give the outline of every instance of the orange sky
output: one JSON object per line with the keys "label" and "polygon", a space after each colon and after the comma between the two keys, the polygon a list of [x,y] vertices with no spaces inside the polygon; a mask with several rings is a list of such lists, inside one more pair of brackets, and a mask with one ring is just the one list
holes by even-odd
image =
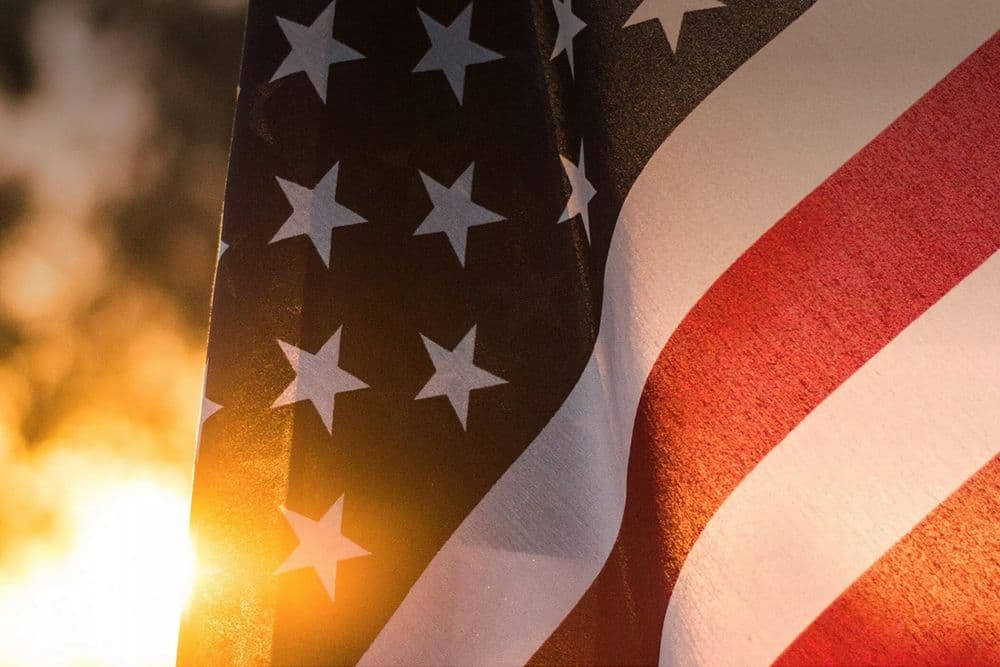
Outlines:
{"label": "orange sky", "polygon": [[[16,224],[0,224],[0,325],[17,333],[11,341],[0,335],[0,488],[0,621],[6,639],[0,643],[0,664],[11,667],[44,665],[173,665],[178,615],[191,582],[192,557],[187,538],[188,497],[203,370],[205,323],[193,321],[170,293],[123,262],[106,214],[108,202],[154,186],[172,145],[149,141],[162,128],[150,80],[151,47],[140,35],[113,28],[96,29],[85,15],[86,2],[36,1],[26,38],[35,71],[34,87],[26,97],[0,96],[0,183],[16,183],[27,203]],[[208,276],[200,290],[207,307],[226,156],[218,147],[205,146],[202,162],[190,165],[196,180],[209,183],[191,191],[205,211],[201,234],[175,243],[194,276]]]}

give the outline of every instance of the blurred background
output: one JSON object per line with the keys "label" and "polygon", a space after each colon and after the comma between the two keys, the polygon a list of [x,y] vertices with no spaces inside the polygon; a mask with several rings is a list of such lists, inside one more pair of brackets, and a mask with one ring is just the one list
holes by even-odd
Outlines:
{"label": "blurred background", "polygon": [[244,2],[237,0],[0,0],[0,587],[0,664],[4,666],[117,665],[132,667],[173,664],[179,614],[190,586],[192,557],[187,535],[189,488],[200,404],[204,351],[243,26]]}

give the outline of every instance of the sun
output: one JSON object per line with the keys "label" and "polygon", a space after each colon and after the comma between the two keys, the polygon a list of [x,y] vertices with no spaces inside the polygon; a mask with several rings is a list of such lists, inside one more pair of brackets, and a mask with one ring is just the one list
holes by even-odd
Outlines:
{"label": "sun", "polygon": [[29,570],[11,581],[0,581],[0,622],[5,638],[0,651],[0,663],[14,667],[42,665],[60,666],[99,665],[106,667],[154,667],[174,664],[179,618],[190,593],[194,575],[194,552],[188,536],[188,498],[184,493],[153,480],[138,479],[97,489],[77,501],[73,509],[73,536],[68,551],[33,559]]}

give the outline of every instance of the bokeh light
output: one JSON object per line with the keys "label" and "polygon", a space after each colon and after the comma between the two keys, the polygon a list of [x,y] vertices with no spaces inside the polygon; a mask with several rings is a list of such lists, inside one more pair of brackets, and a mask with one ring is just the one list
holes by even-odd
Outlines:
{"label": "bokeh light", "polygon": [[173,664],[179,616],[191,586],[195,558],[187,534],[191,473],[201,394],[208,312],[243,23],[243,3],[231,0],[4,0],[0,5],[0,488],[0,628],[0,666],[118,665],[136,667]]}

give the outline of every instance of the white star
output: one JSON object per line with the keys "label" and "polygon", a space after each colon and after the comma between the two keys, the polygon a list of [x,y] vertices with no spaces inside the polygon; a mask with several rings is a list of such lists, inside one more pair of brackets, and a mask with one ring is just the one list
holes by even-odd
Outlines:
{"label": "white star", "polygon": [[577,214],[581,215],[588,241],[590,240],[589,214],[589,203],[596,194],[596,189],[586,177],[585,173],[584,148],[581,141],[579,161],[578,166],[564,156],[560,155],[560,159],[571,187],[571,191],[564,211],[558,222],[560,223],[573,219]]}
{"label": "white star", "polygon": [[435,373],[417,395],[414,400],[446,395],[461,423],[462,427],[466,430],[470,391],[505,384],[506,381],[474,365],[473,361],[476,331],[474,325],[453,350],[449,350],[421,335],[422,340],[435,368]]}
{"label": "white star", "polygon": [[222,255],[228,250],[230,246],[224,240],[220,240],[219,244],[218,253],[218,258],[221,259]]}
{"label": "white star", "polygon": [[278,342],[292,367],[296,372],[296,377],[271,406],[275,408],[308,399],[315,408],[328,432],[332,434],[332,420],[334,411],[336,394],[344,392],[367,388],[365,383],[339,367],[339,351],[342,327],[338,329],[317,353],[313,354],[282,341]]}
{"label": "white star", "polygon": [[588,25],[572,12],[571,6],[572,0],[553,0],[553,7],[555,11],[559,26],[554,48],[550,59],[555,59],[561,52],[566,51],[572,76],[574,72],[574,60],[573,41],[576,35]]}
{"label": "white star", "polygon": [[672,50],[676,51],[683,23],[684,15],[689,12],[709,9],[726,8],[725,4],[716,0],[644,0],[622,27],[626,27],[654,19],[659,21],[670,46]]}
{"label": "white star", "polygon": [[422,11],[418,10],[432,45],[416,66],[412,72],[421,72],[439,70],[443,72],[460,104],[463,100],[465,71],[468,66],[500,59],[502,55],[471,41],[470,34],[473,3],[470,3],[452,23],[446,26],[436,21]]}
{"label": "white star", "polygon": [[332,37],[336,0],[333,0],[310,26],[305,26],[280,17],[277,20],[291,47],[291,51],[279,66],[272,78],[272,82],[289,75],[300,72],[305,72],[320,98],[325,104],[327,96],[327,84],[330,64],[363,59],[363,55]]}
{"label": "white star", "polygon": [[206,421],[212,416],[223,408],[223,406],[212,401],[203,395],[200,417],[196,437],[196,458],[200,451],[202,435]]}
{"label": "white star", "polygon": [[299,544],[286,560],[276,569],[275,574],[306,568],[314,568],[322,583],[331,601],[335,601],[335,591],[337,566],[340,561],[370,555],[369,552],[342,534],[342,524],[344,500],[343,494],[330,508],[318,522],[281,506],[281,510],[299,540]]}
{"label": "white star", "polygon": [[464,266],[468,231],[471,227],[505,220],[502,216],[472,202],[472,189],[474,169],[472,162],[450,187],[444,186],[421,172],[420,175],[433,205],[432,210],[414,232],[414,236],[441,232],[446,234],[460,263]]}
{"label": "white star", "polygon": [[332,243],[332,228],[358,224],[366,222],[364,218],[337,202],[336,197],[339,163],[335,164],[312,190],[280,178],[276,179],[293,209],[292,213],[269,243],[301,235],[307,235],[325,264],[329,268]]}
{"label": "white star", "polygon": [[200,419],[200,424],[203,425],[213,415],[223,408],[223,406],[212,401],[206,397],[203,397]]}

